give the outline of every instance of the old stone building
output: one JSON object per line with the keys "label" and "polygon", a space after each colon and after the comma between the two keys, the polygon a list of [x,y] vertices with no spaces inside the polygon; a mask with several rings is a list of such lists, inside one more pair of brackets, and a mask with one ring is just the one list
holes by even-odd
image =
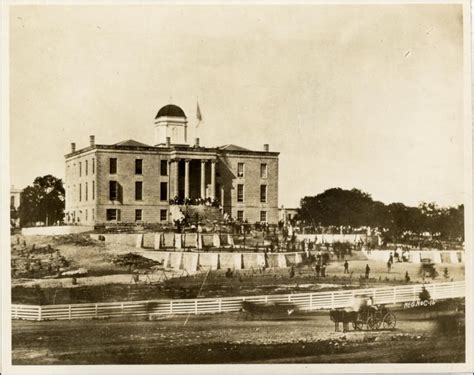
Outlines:
{"label": "old stone building", "polygon": [[90,137],[90,146],[76,151],[75,143],[71,143],[71,152],[65,155],[66,222],[83,224],[124,223],[142,222],[151,223],[169,222],[173,220],[173,207],[184,203],[192,205],[202,204],[204,198],[218,206],[223,214],[227,214],[233,218],[250,222],[261,222],[276,223],[278,219],[278,152],[270,152],[267,144],[262,151],[253,151],[231,144],[212,148],[200,146],[198,137],[191,145],[187,138],[187,117],[180,107],[170,104],[160,109],[155,118],[155,146],[129,140],[111,145],[96,144],[94,135]]}

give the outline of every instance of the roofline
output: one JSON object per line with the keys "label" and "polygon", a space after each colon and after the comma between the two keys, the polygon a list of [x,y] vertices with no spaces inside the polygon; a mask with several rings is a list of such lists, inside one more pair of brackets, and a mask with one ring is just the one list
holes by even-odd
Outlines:
{"label": "roofline", "polygon": [[218,151],[219,153],[228,154],[248,155],[270,156],[279,156],[280,152],[261,151],[247,150],[246,151],[242,150],[227,150],[219,149]]}
{"label": "roofline", "polygon": [[140,151],[145,151],[154,152],[163,151],[168,152],[177,151],[194,152],[192,151],[201,152],[207,152],[214,153],[218,155],[223,154],[248,155],[268,156],[271,157],[279,156],[279,152],[256,151],[248,150],[245,151],[241,150],[224,150],[219,148],[186,146],[182,145],[171,145],[170,147],[156,146],[138,146],[108,145],[100,145],[96,144],[93,146],[89,146],[64,155],[66,159],[94,150],[117,150]]}

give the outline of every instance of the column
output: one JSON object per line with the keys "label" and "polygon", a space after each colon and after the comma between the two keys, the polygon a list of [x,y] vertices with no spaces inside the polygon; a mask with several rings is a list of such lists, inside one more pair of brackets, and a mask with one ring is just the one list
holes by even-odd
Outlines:
{"label": "column", "polygon": [[224,214],[224,199],[225,201],[224,192],[224,187],[221,183],[220,201],[220,204],[222,208],[221,211],[222,214]]}
{"label": "column", "polygon": [[210,195],[211,199],[214,199],[215,197],[215,183],[216,175],[215,177],[216,172],[215,168],[216,166],[216,162],[217,161],[213,160],[211,162],[211,185],[210,190],[211,188]]}
{"label": "column", "polygon": [[[172,167],[172,160],[168,160],[168,167],[167,171],[168,179],[167,189],[168,187],[167,194],[168,201],[175,197],[173,195],[172,197],[173,190],[171,189],[171,185]],[[160,173],[161,175],[161,170]]]}
{"label": "column", "polygon": [[173,198],[177,196],[178,196],[179,191],[178,187],[179,177],[178,171],[179,167],[179,159],[175,159],[177,160],[174,160],[175,167],[173,172],[174,176],[173,177],[174,181],[173,186],[174,186],[173,191]]}
{"label": "column", "polygon": [[185,162],[185,190],[185,199],[188,198],[189,198],[189,169],[190,159],[186,159]]}
{"label": "column", "polygon": [[205,199],[206,197],[206,193],[205,188],[206,190],[205,181],[206,162],[206,160],[201,160],[201,176],[200,193],[200,197]]}

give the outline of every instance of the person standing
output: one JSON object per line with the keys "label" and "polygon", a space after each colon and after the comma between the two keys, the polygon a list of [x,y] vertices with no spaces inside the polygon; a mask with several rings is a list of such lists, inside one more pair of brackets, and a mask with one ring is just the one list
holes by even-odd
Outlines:
{"label": "person standing", "polygon": [[316,265],[315,269],[316,271],[316,275],[318,279],[320,277],[321,267],[319,261]]}
{"label": "person standing", "polygon": [[325,263],[323,263],[321,269],[321,275],[322,277],[326,277],[326,267]]}
{"label": "person standing", "polygon": [[365,273],[365,278],[368,279],[369,279],[370,273],[370,268],[368,264],[366,264]]}
{"label": "person standing", "polygon": [[407,283],[410,282],[410,278],[408,272],[409,271],[406,271],[405,276],[405,280]]}
{"label": "person standing", "polygon": [[390,259],[387,263],[387,267],[388,273],[390,273],[392,262],[391,264]]}
{"label": "person standing", "polygon": [[347,260],[345,260],[344,267],[344,274],[349,273],[349,265]]}

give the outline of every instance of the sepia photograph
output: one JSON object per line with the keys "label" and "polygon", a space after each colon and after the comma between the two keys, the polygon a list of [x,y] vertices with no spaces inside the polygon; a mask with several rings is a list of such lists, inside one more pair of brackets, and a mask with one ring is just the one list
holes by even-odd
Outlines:
{"label": "sepia photograph", "polygon": [[2,364],[6,373],[91,373],[84,364],[98,372],[145,371],[145,365],[186,365],[184,372],[234,371],[240,365],[270,365],[259,370],[276,373],[282,364],[295,366],[293,371],[358,371],[368,365],[383,372],[472,370],[472,232],[471,9],[468,0],[455,2],[173,3],[10,3],[2,9],[3,68],[2,163],[2,283],[3,293]]}

